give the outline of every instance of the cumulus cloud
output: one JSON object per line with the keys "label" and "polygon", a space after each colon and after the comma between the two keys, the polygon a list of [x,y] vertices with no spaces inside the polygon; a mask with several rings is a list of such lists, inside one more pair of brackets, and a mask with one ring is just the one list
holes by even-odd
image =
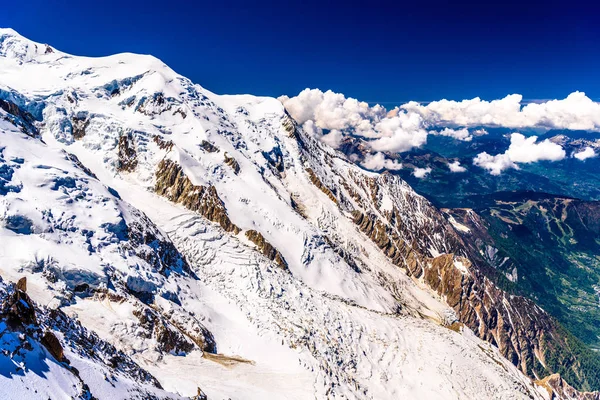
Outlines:
{"label": "cumulus cloud", "polygon": [[369,142],[371,148],[377,151],[387,151],[400,153],[425,144],[427,140],[428,133],[422,127],[422,119],[419,115],[412,113],[400,113],[390,118],[385,118],[376,124],[375,130],[378,134],[379,138]]}
{"label": "cumulus cloud", "polygon": [[289,113],[300,125],[310,120],[314,121],[317,126],[323,129],[330,130],[341,130],[352,129],[365,136],[368,136],[372,127],[371,121],[376,121],[385,117],[388,111],[383,107],[378,105],[371,107],[365,102],[361,102],[352,98],[347,98],[342,94],[334,92],[330,90],[323,92],[318,89],[305,89],[296,96],[291,98],[284,96],[279,98]]}
{"label": "cumulus cloud", "polygon": [[511,142],[509,147],[504,154],[491,155],[486,152],[481,153],[476,156],[473,161],[474,164],[488,170],[492,175],[498,175],[504,170],[511,168],[518,169],[518,163],[531,163],[544,160],[553,161],[558,161],[564,159],[566,155],[565,150],[558,144],[554,143],[547,139],[537,143],[538,136],[526,137],[518,132],[511,134]]}
{"label": "cumulus cloud", "polygon": [[414,176],[420,179],[422,179],[432,172],[432,169],[429,167],[423,168],[415,167],[415,168],[412,173]]}
{"label": "cumulus cloud", "polygon": [[592,147],[587,146],[586,148],[580,151],[575,153],[573,156],[578,159],[582,161],[587,159],[590,158],[597,157],[597,155]]}
{"label": "cumulus cloud", "polygon": [[398,170],[402,169],[402,164],[394,160],[387,159],[383,153],[379,152],[373,154],[366,154],[365,158],[361,164],[364,168],[375,171],[379,171],[384,169],[391,170]]}
{"label": "cumulus cloud", "polygon": [[330,131],[326,134],[320,127],[316,126],[315,121],[309,120],[304,123],[303,127],[305,132],[331,147],[336,149],[339,148],[344,137],[341,131],[335,129]]}
{"label": "cumulus cloud", "polygon": [[479,166],[489,171],[493,175],[500,175],[502,171],[511,168],[518,169],[518,167],[515,163],[511,161],[509,156],[505,153],[492,156],[486,152],[484,152],[479,154],[474,158],[473,163],[474,165]]}
{"label": "cumulus cloud", "polygon": [[448,167],[450,171],[454,173],[459,173],[467,171],[465,170],[467,169],[459,164],[461,163],[457,160],[453,162],[448,164]]}
{"label": "cumulus cloud", "polygon": [[507,152],[511,160],[518,163],[530,163],[542,160],[557,161],[564,159],[566,155],[565,150],[558,144],[554,143],[547,139],[541,142],[537,143],[537,136],[526,137],[519,133],[513,133],[511,136],[511,143]]}
{"label": "cumulus cloud", "polygon": [[460,101],[441,100],[432,102],[426,105],[415,102],[410,102],[400,106],[404,110],[420,114],[429,126],[461,126],[465,127],[484,126],[496,126],[514,128],[535,128],[581,130],[600,131],[600,103],[594,102],[582,92],[575,92],[560,100],[550,100],[545,102],[524,104],[522,95],[516,94],[509,95],[502,99],[487,101],[477,98]]}
{"label": "cumulus cloud", "polygon": [[473,135],[465,128],[459,129],[445,128],[439,131],[433,130],[429,131],[430,134],[434,135],[451,137],[458,140],[465,141],[470,141],[473,139]]}
{"label": "cumulus cloud", "polygon": [[[317,89],[305,89],[297,96],[291,98],[284,96],[279,98],[290,115],[310,133],[333,147],[338,146],[345,135],[361,136],[374,151],[402,152],[407,151],[415,147],[419,147],[426,143],[428,132],[424,129],[422,115],[407,112],[398,108],[388,111],[384,107],[377,105],[373,106],[331,91],[323,92]],[[323,136],[323,131],[332,131],[328,134]],[[334,133],[330,139],[326,137]]]}

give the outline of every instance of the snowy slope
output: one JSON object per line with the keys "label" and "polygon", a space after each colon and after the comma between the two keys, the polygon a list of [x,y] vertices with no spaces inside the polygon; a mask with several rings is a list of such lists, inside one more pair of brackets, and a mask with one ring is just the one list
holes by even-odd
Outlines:
{"label": "snowy slope", "polygon": [[[451,228],[438,220],[432,207],[400,179],[367,172],[297,128],[277,99],[248,96],[218,96],[187,80],[153,57],[129,54],[98,58],[75,57],[22,37],[4,28],[0,32],[0,160],[1,276],[11,281],[27,275],[30,295],[37,301],[66,312],[152,373],[166,390],[186,396],[196,395],[199,386],[212,399],[319,398],[375,399],[414,398],[544,398],[549,396],[492,347],[457,322],[455,312],[420,280],[411,278],[384,253],[379,244],[356,226],[357,213],[382,218],[404,226],[394,239],[426,257],[461,251]],[[466,275],[470,272],[457,258],[455,265]],[[107,391],[95,397],[113,398]]]}
{"label": "snowy slope", "polygon": [[60,311],[37,306],[27,294],[27,284],[25,279],[21,279],[18,284],[7,284],[0,279],[0,343],[2,350],[0,357],[0,394],[3,399],[56,399],[60,398],[83,399],[103,398],[120,399],[176,399],[180,397],[164,391],[154,377],[140,367],[126,355],[105,342]]}

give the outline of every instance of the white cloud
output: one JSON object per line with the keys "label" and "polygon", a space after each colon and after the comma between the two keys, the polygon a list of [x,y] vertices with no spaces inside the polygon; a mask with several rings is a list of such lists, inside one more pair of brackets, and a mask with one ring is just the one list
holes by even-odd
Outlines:
{"label": "white cloud", "polygon": [[318,89],[305,89],[296,96],[291,98],[284,96],[279,98],[289,113],[300,125],[310,120],[314,121],[317,126],[323,129],[332,130],[334,129],[339,130],[354,129],[359,133],[369,134],[368,130],[372,128],[370,121],[376,121],[385,117],[387,110],[383,107],[378,105],[371,107],[365,102],[361,102],[352,98],[347,98],[342,94],[334,92],[330,90],[323,92]]}
{"label": "white cloud", "polygon": [[487,101],[476,98],[470,100],[456,101],[443,100],[435,101],[425,105],[415,102],[410,102],[401,106],[404,110],[420,114],[428,126],[461,126],[465,127],[484,126],[497,126],[513,128],[534,128],[582,130],[600,131],[600,103],[594,102],[582,92],[573,92],[563,100],[552,100],[536,103],[523,104],[522,95],[516,94],[509,95],[502,99]]}
{"label": "white cloud", "polygon": [[509,156],[505,153],[493,156],[487,153],[488,152],[484,152],[479,154],[474,158],[473,163],[474,165],[479,166],[489,171],[493,175],[500,175],[502,171],[506,169],[513,168],[518,169],[518,167],[515,163],[511,161]]}
{"label": "white cloud", "polygon": [[[423,119],[419,114],[406,112],[397,108],[389,112],[384,107],[377,105],[372,107],[365,103],[331,91],[323,92],[317,89],[305,89],[297,96],[291,98],[284,96],[279,98],[290,115],[310,133],[334,147],[338,146],[345,135],[353,135],[362,137],[371,148],[376,151],[402,152],[424,145],[427,139],[427,133],[423,126]],[[327,139],[327,135],[323,136],[323,130],[337,131],[332,137]]]}
{"label": "white cloud", "polygon": [[554,143],[547,139],[541,142],[537,143],[537,136],[526,137],[519,133],[513,133],[511,136],[511,143],[507,152],[507,153],[512,161],[518,163],[530,163],[543,160],[554,161],[558,161],[564,159],[566,154],[563,148],[558,144]]}
{"label": "white cloud", "polygon": [[454,173],[459,173],[467,171],[465,170],[467,169],[459,164],[461,163],[457,160],[453,162],[448,164],[448,167],[450,171]]}
{"label": "white cloud", "polygon": [[337,149],[340,145],[343,139],[343,135],[341,131],[337,130],[333,130],[326,134],[327,135],[322,135],[319,139],[324,143],[325,143],[331,147]]}
{"label": "white cloud", "polygon": [[537,136],[526,137],[518,132],[511,134],[511,144],[505,153],[492,156],[486,152],[481,153],[476,156],[473,161],[474,164],[488,170],[492,175],[499,175],[503,170],[511,168],[519,169],[517,163],[531,163],[544,160],[553,161],[558,161],[564,159],[566,155],[565,150],[558,144],[552,142],[547,139],[541,142],[537,143]]}
{"label": "white cloud", "polygon": [[377,171],[384,169],[391,170],[400,170],[403,165],[395,160],[386,159],[384,154],[380,152],[373,154],[367,154],[361,165],[367,169]]}
{"label": "white cloud", "polygon": [[575,153],[573,156],[578,159],[582,161],[587,159],[590,158],[597,157],[597,155],[592,147],[587,146],[586,148],[580,151]]}
{"label": "white cloud", "polygon": [[379,138],[369,142],[369,144],[375,151],[387,151],[400,153],[425,144],[427,140],[428,133],[422,127],[422,119],[419,115],[412,113],[408,114],[404,113],[400,113],[395,116],[381,120],[375,127],[375,131],[379,134]]}
{"label": "white cloud", "polygon": [[465,128],[459,129],[445,128],[439,131],[433,130],[429,131],[430,134],[435,135],[451,137],[458,140],[465,141],[470,141],[473,139],[473,135]]}
{"label": "white cloud", "polygon": [[429,174],[430,174],[432,170],[430,167],[423,168],[415,167],[415,168],[412,173],[414,176],[420,179],[426,178],[425,177]]}
{"label": "white cloud", "polygon": [[322,131],[324,130],[320,128],[311,120],[309,120],[304,123],[303,127],[305,132],[331,147],[336,149],[339,148],[344,137],[341,131],[335,129],[326,134]]}

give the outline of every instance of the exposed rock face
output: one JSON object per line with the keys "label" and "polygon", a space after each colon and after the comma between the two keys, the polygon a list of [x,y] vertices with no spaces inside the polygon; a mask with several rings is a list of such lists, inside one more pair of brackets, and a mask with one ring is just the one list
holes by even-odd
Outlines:
{"label": "exposed rock face", "polygon": [[206,187],[194,185],[185,174],[180,166],[171,160],[165,159],[159,163],[156,172],[156,178],[155,191],[160,195],[164,196],[173,202],[180,203],[190,210],[195,211],[211,221],[218,223],[227,232],[239,233],[240,229],[232,223],[228,216],[223,202],[219,197],[215,187],[211,186]]}
{"label": "exposed rock face", "polygon": [[[568,346],[555,321],[533,302],[523,297],[509,295],[495,285],[486,275],[495,272],[484,264],[473,264],[469,249],[449,225],[429,203],[415,194],[405,197],[407,210],[414,210],[429,217],[423,226],[411,226],[404,223],[402,214],[396,208],[383,212],[381,217],[374,214],[368,215],[358,209],[352,212],[354,222],[389,258],[393,263],[406,270],[409,275],[422,280],[442,297],[456,313],[458,320],[470,328],[481,338],[497,346],[502,354],[528,376],[535,377],[535,371],[540,372],[540,365],[545,365],[545,354],[559,348]],[[376,191],[391,183],[391,178],[382,175],[374,182],[363,182],[373,195],[372,202],[378,204]],[[441,256],[431,257],[428,250],[434,237],[444,238],[446,248]],[[574,358],[564,359],[564,363],[574,363]]]}
{"label": "exposed rock face", "polygon": [[118,169],[121,171],[130,172],[134,171],[137,166],[138,162],[137,158],[137,154],[133,138],[131,134],[125,134],[120,136],[118,144]]}
{"label": "exposed rock face", "polygon": [[38,136],[39,133],[37,129],[34,124],[35,118],[32,114],[22,109],[16,104],[8,100],[0,99],[0,108],[15,118],[11,118],[11,123],[17,126],[20,126],[22,131],[27,134],[31,136]]}
{"label": "exposed rock face", "polygon": [[[211,334],[205,328],[195,321],[178,321],[172,320],[166,315],[161,314],[158,310],[139,304],[132,313],[138,318],[144,337],[154,339],[157,344],[157,348],[161,353],[186,354],[193,350],[196,346],[202,350],[211,353],[216,352],[216,344]],[[183,326],[185,325],[191,328],[189,329]]]}
{"label": "exposed rock face", "polygon": [[184,273],[193,276],[193,273],[184,257],[180,254],[171,241],[170,241],[159,231],[148,217],[141,213],[135,213],[137,218],[136,220],[128,225],[129,246],[135,253],[139,257],[143,259],[155,268],[162,274],[167,276],[172,272]]}
{"label": "exposed rock face", "polygon": [[89,116],[85,113],[81,113],[74,116],[72,120],[72,135],[75,140],[80,140],[85,136],[87,127],[88,127],[91,121]]}
{"label": "exposed rock face", "polygon": [[27,290],[27,281],[26,277],[23,277],[19,279],[17,283],[17,290],[24,292],[28,291]]}
{"label": "exposed rock face", "polygon": [[152,96],[144,97],[139,100],[135,110],[136,111],[148,116],[158,115],[166,111],[170,111],[177,102],[173,99],[165,96],[162,92],[155,92]]}
{"label": "exposed rock face", "polygon": [[204,149],[206,151],[210,153],[217,152],[219,151],[219,148],[213,144],[206,140],[204,140],[200,143],[200,147]]}
{"label": "exposed rock face", "polygon": [[326,187],[317,176],[311,168],[307,168],[306,171],[312,183],[330,198],[334,203],[338,204],[338,200],[337,199],[329,188]]}
{"label": "exposed rock face", "polygon": [[240,170],[240,167],[238,162],[232,157],[231,157],[226,153],[224,153],[224,159],[226,164],[231,167],[236,174],[238,174]]}
{"label": "exposed rock face", "polygon": [[600,400],[600,392],[579,392],[562,379],[560,375],[556,374],[553,374],[545,378],[535,382],[546,389],[551,399],[588,400]]}
{"label": "exposed rock face", "polygon": [[24,277],[19,280],[20,285],[15,286],[9,293],[0,305],[0,319],[6,319],[11,326],[20,328],[29,326],[30,325],[37,325],[38,322],[36,316],[34,305],[29,296],[21,289],[18,286],[22,288],[27,285],[23,282]]}
{"label": "exposed rock face", "polygon": [[268,258],[273,261],[282,268],[287,269],[287,263],[279,251],[273,247],[270,243],[265,240],[261,233],[254,230],[248,230],[245,234],[247,238],[257,245],[258,250],[264,255]]}
{"label": "exposed rock face", "polygon": [[194,344],[186,338],[183,334],[173,327],[170,326],[159,316],[157,312],[147,307],[140,306],[132,312],[138,319],[146,337],[155,339],[161,352],[179,354],[184,354],[189,352],[194,349]]}
{"label": "exposed rock face", "polygon": [[41,339],[41,343],[46,347],[53,357],[62,362],[65,358],[64,355],[64,351],[62,346],[56,336],[50,331],[46,331]]}
{"label": "exposed rock face", "polygon": [[158,146],[161,150],[166,150],[167,152],[171,150],[173,147],[173,143],[174,142],[165,140],[161,137],[157,135],[155,135],[154,137],[153,135],[153,140]]}

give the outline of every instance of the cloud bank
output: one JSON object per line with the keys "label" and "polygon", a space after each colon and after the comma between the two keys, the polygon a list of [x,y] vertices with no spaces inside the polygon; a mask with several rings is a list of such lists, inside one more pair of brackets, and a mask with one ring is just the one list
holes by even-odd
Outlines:
{"label": "cloud bank", "polygon": [[290,115],[310,133],[324,142],[335,148],[339,147],[345,136],[351,136],[360,137],[365,140],[368,146],[376,152],[389,152],[398,153],[410,150],[426,143],[428,134],[424,127],[423,119],[419,114],[406,112],[397,108],[389,112],[384,107],[377,105],[371,107],[366,102],[362,102],[331,91],[323,92],[317,89],[305,89],[296,96],[291,98],[284,96],[279,98]]}
{"label": "cloud bank", "polygon": [[494,175],[498,175],[503,171],[510,168],[518,169],[518,163],[531,163],[544,160],[551,161],[558,161],[564,159],[566,155],[565,150],[558,144],[554,143],[547,139],[537,143],[538,136],[526,137],[519,133],[511,133],[510,145],[506,152],[498,155],[491,155],[486,152],[480,153],[474,158],[473,163],[487,170]]}
{"label": "cloud bank", "polygon": [[502,99],[487,101],[476,98],[468,100],[458,101],[444,100],[434,101],[426,105],[415,102],[410,102],[400,106],[403,110],[421,115],[426,123],[432,126],[458,126],[463,127],[486,126],[492,126],[514,128],[538,128],[600,131],[600,103],[594,102],[582,92],[577,92],[572,93],[562,100],[550,100],[545,102],[524,104],[522,95],[516,94],[509,95]]}
{"label": "cloud bank", "polygon": [[[513,94],[497,100],[487,101],[477,98],[459,101],[446,100],[434,101],[426,105],[416,102],[410,102],[390,110],[378,105],[374,106],[329,90],[325,92],[317,89],[305,89],[294,97],[283,96],[279,98],[290,115],[302,126],[305,131],[333,148],[339,148],[346,138],[357,138],[373,152],[364,157],[356,156],[363,167],[373,170],[389,169],[396,170],[402,168],[401,164],[386,158],[384,153],[402,153],[425,145],[429,135],[445,136],[460,141],[468,142],[479,136],[488,134],[484,127],[555,129],[600,131],[600,103],[594,102],[582,92],[571,93],[565,99],[525,104],[522,95]],[[565,158],[565,152],[560,145],[546,140],[537,143],[537,136],[527,137],[519,133],[512,133],[510,146],[504,153],[493,155],[483,152],[474,157],[473,163],[496,175],[507,169],[513,168],[518,169],[518,164],[536,162],[542,160],[556,161]],[[581,161],[596,155],[593,149],[587,148],[572,155]],[[465,172],[465,168],[456,161],[447,165],[451,172]],[[424,177],[431,171],[424,168],[415,170],[415,176]]]}

